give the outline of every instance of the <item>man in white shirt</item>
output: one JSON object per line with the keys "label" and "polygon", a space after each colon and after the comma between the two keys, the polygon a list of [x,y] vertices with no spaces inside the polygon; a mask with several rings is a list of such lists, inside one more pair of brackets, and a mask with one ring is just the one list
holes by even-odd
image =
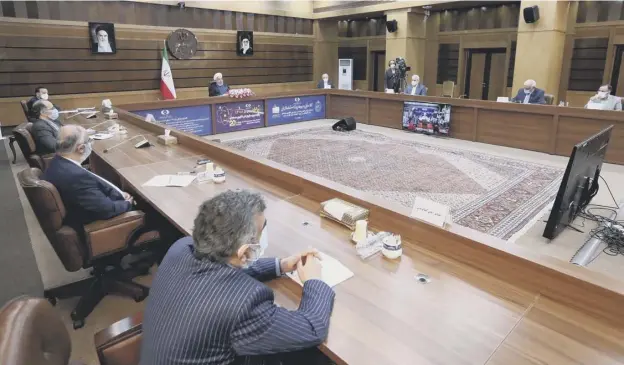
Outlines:
{"label": "man in white shirt", "polygon": [[601,85],[596,95],[592,97],[589,101],[584,107],[588,109],[603,110],[610,110],[621,111],[622,107],[621,98],[611,95],[612,87],[608,84]]}
{"label": "man in white shirt", "polygon": [[134,201],[133,197],[105,179],[85,169],[81,165],[89,156],[92,150],[91,141],[86,130],[82,126],[68,125],[60,128],[57,146],[57,154],[49,163],[41,179],[48,181],[56,187],[65,206],[67,213],[65,224],[76,227],[88,224],[98,220],[106,220],[132,210]]}

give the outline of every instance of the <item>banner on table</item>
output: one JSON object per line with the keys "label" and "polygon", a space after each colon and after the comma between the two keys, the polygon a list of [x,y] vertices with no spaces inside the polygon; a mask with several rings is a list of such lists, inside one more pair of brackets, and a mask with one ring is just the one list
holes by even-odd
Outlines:
{"label": "banner on table", "polygon": [[216,105],[216,133],[225,133],[256,128],[264,126],[264,101],[245,101],[241,102],[235,102]]}
{"label": "banner on table", "polygon": [[211,109],[211,105],[202,105],[198,106],[191,106],[133,111],[131,112],[147,119],[153,118],[156,122],[162,123],[171,128],[201,136],[209,135],[213,133],[212,128]]}
{"label": "banner on table", "polygon": [[404,102],[402,125],[403,129],[426,134],[433,134],[448,135],[450,130],[450,118],[451,106],[448,104],[417,102]]}
{"label": "banner on table", "polygon": [[267,100],[268,124],[270,126],[302,121],[306,121],[325,118],[325,111],[326,103],[324,94],[316,96],[307,96],[273,99]]}

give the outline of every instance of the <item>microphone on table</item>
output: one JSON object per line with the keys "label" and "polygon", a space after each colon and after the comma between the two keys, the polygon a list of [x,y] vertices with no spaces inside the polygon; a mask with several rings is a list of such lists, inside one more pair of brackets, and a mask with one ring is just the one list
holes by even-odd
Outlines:
{"label": "microphone on table", "polygon": [[141,134],[142,135],[136,135],[128,139],[108,148],[104,149],[103,152],[106,153],[110,152],[111,150],[132,140],[136,138],[137,137],[143,137],[143,140],[135,144],[134,148],[143,148],[151,146],[150,142],[149,142],[145,136]]}
{"label": "microphone on table", "polygon": [[112,121],[114,120],[110,119],[108,120],[107,120],[103,122],[97,124],[93,126],[89,127],[89,129],[95,130],[96,127],[100,127],[99,126]]}

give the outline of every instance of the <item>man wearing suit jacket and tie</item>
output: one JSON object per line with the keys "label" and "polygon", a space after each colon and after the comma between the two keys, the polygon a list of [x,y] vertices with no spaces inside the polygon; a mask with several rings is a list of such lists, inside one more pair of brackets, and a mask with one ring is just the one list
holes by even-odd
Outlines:
{"label": "man wearing suit jacket and tie", "polygon": [[404,92],[404,94],[426,96],[427,94],[427,89],[424,85],[420,84],[420,79],[418,75],[413,75],[412,78],[411,85],[408,85]]}
{"label": "man wearing suit jacket and tie", "polygon": [[57,140],[61,126],[59,119],[59,113],[52,103],[46,100],[40,100],[33,105],[32,112],[36,117],[36,119],[32,123],[31,133],[36,147],[36,153],[41,156],[54,153],[56,149]]}
{"label": "man wearing suit jacket and tie", "polygon": [[[144,315],[140,365],[202,364],[207,365],[246,364],[317,364],[322,354],[315,348],[326,339],[334,297],[334,291],[321,280],[321,269],[314,249],[284,259],[260,258],[268,245],[267,224],[264,214],[265,202],[259,194],[246,191],[226,191],[203,203],[194,222],[193,235],[177,241],[169,250],[158,269],[151,287]],[[275,305],[273,291],[263,283],[295,269],[304,285],[299,309],[292,311]]]}
{"label": "man wearing suit jacket and tie", "polygon": [[322,75],[322,79],[318,82],[317,87],[319,89],[329,89],[333,88],[333,86],[329,80],[329,77],[326,73]]}
{"label": "man wearing suit jacket and tie", "polygon": [[81,164],[86,161],[92,151],[91,142],[87,132],[83,127],[75,125],[67,125],[60,128],[57,149],[57,154],[50,162],[42,178],[56,187],[67,210],[66,224],[77,228],[95,221],[109,219],[133,209],[133,197],[121,190],[110,182],[82,167]]}
{"label": "man wearing suit jacket and tie", "polygon": [[543,90],[536,88],[536,82],[533,80],[527,80],[524,84],[524,88],[518,90],[517,96],[511,100],[517,103],[530,104],[546,104],[545,98],[545,94]]}

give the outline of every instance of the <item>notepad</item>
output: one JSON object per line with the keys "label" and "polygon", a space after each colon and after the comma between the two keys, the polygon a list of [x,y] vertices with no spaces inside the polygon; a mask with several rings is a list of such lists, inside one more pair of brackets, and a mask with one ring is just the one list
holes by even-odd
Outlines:
{"label": "notepad", "polygon": [[[322,281],[331,287],[333,287],[354,276],[354,273],[351,271],[339,261],[324,253],[320,253],[322,260],[320,261],[322,268],[321,274],[322,276]],[[296,271],[287,274],[289,277],[300,285],[303,285]]]}
{"label": "notepad", "polygon": [[185,187],[192,183],[195,180],[196,176],[190,175],[157,175],[142,185],[148,187]]}

